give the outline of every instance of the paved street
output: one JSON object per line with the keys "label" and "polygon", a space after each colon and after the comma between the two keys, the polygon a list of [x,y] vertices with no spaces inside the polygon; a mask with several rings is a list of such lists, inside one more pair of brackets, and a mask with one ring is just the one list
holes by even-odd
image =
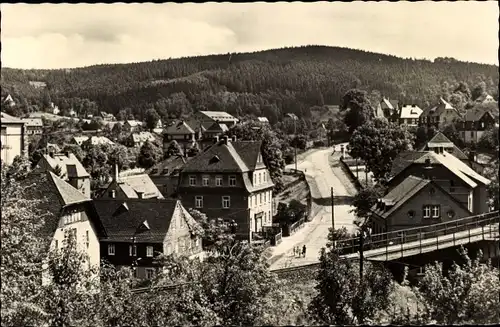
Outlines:
{"label": "paved street", "polygon": [[[346,176],[341,176],[345,173],[339,167],[331,168],[329,162],[329,158],[332,152],[331,148],[324,150],[318,150],[308,153],[303,160],[298,162],[298,169],[304,171],[311,187],[311,192],[314,204],[317,213],[311,222],[306,223],[304,227],[293,235],[289,237],[283,238],[283,242],[273,249],[273,253],[271,269],[276,269],[306,264],[316,262],[321,248],[325,246],[329,229],[332,225],[331,212],[330,189],[333,186],[335,197],[335,228],[345,227],[349,230],[353,230],[353,225],[354,215],[349,212],[352,208],[349,204],[345,204],[348,197],[353,195],[353,185]],[[293,255],[293,246],[300,246],[301,250],[305,243],[307,250],[305,258],[298,258]],[[337,160],[340,155],[339,146],[337,146],[337,154],[333,157]],[[286,167],[289,168],[294,168],[293,164]]]}

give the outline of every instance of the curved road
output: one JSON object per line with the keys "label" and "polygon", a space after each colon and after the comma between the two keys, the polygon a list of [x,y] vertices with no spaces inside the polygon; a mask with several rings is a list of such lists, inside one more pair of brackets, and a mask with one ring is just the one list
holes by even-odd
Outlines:
{"label": "curved road", "polygon": [[[354,195],[355,189],[351,182],[341,169],[336,164],[340,155],[338,152],[333,156],[334,160],[334,166],[332,170],[329,160],[332,153],[331,147],[329,149],[312,151],[303,160],[298,162],[298,169],[305,172],[308,182],[311,187],[311,193],[313,200],[313,210],[316,214],[311,222],[306,223],[304,227],[291,236],[284,238],[282,242],[273,249],[273,254],[271,258],[271,269],[277,269],[301,265],[316,262],[321,248],[326,245],[329,228],[332,226],[331,211],[330,188],[334,187],[335,203],[335,229],[346,227],[350,232],[353,228],[354,215],[350,211],[353,207],[346,203],[348,198]],[[307,249],[305,258],[300,258],[293,255],[293,246],[300,246],[301,251],[305,243]],[[287,169],[294,169],[294,164],[287,166]]]}

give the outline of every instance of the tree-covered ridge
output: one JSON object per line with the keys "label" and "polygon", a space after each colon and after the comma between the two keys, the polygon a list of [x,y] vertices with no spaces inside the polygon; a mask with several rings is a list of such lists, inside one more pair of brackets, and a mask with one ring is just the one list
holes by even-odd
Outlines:
{"label": "tree-covered ridge", "polygon": [[[282,117],[284,113],[292,112],[306,118],[310,115],[310,107],[328,104],[340,104],[344,93],[353,88],[360,88],[370,92],[375,90],[387,97],[425,107],[462,82],[472,87],[484,81],[487,92],[498,98],[498,66],[461,62],[441,57],[433,61],[408,59],[344,48],[320,46],[306,46],[249,53],[216,55],[162,60],[155,60],[150,62],[110,65],[101,65],[82,68],[53,70],[36,70],[2,69],[2,94],[10,93],[18,102],[26,99],[28,105],[44,106],[41,100],[49,98],[63,110],[69,106],[78,111],[85,108],[79,103],[87,101],[95,103],[94,109],[114,113],[127,108],[141,119],[147,109],[154,107],[162,117],[178,117],[201,109],[224,110],[237,115],[247,114]],[[29,81],[44,81],[47,88],[36,88],[30,85]]]}

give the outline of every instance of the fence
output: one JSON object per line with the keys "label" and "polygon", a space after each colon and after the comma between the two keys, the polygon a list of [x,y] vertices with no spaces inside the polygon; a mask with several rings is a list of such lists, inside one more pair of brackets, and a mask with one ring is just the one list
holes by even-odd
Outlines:
{"label": "fence", "polygon": [[341,165],[344,170],[353,182],[358,191],[364,189],[364,187],[360,182],[359,180],[354,174],[349,167],[348,163],[345,162],[353,159],[342,159],[342,157],[341,156],[340,161]]}
{"label": "fence", "polygon": [[290,225],[285,225],[283,228],[283,236],[285,236],[285,237],[293,235],[295,232],[303,227],[305,222],[305,217],[303,217],[296,222]]}
{"label": "fence", "polygon": [[[419,242],[422,247],[421,241],[426,239],[435,238],[439,245],[439,237],[446,235],[453,235],[453,241],[455,241],[456,233],[469,231],[469,239],[471,229],[483,227],[483,235],[488,232],[493,232],[491,225],[500,221],[499,211],[489,213],[472,216],[442,223],[425,226],[394,231],[372,235],[365,239],[363,249],[366,250],[381,248],[400,244],[403,250],[403,243],[415,242]],[[358,237],[349,239],[337,241],[337,250],[343,255],[355,253],[359,251],[360,245],[360,239]]]}

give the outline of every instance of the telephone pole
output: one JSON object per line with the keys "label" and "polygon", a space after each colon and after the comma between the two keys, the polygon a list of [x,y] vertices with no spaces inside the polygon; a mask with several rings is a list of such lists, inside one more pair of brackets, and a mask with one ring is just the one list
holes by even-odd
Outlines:
{"label": "telephone pole", "polygon": [[331,187],[331,209],[332,213],[331,214],[332,226],[332,230],[335,230],[335,226],[334,217],[335,214],[334,209],[334,189],[335,188]]}

